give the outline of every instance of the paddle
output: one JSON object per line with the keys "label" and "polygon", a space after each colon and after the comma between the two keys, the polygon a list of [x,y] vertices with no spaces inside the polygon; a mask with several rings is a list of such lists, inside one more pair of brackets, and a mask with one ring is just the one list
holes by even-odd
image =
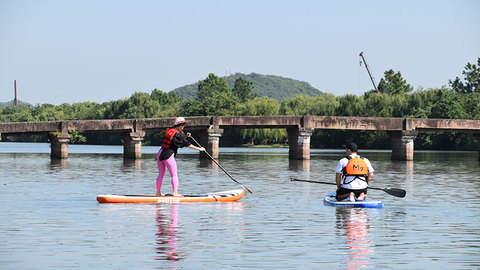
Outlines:
{"label": "paddle", "polygon": [[[391,195],[402,198],[406,196],[406,190],[401,189],[397,188],[382,188],[368,187],[368,189],[381,190]],[[336,185],[336,183],[325,182],[319,181],[315,181],[299,179],[291,178],[290,180],[292,181],[296,181],[314,183],[323,184]]]}
{"label": "paddle", "polygon": [[[234,182],[240,185],[247,191],[252,194],[254,193],[242,184],[233,178],[218,162],[205,150],[205,152],[214,162],[215,163],[231,178]],[[200,147],[202,147],[192,136],[188,136]]]}

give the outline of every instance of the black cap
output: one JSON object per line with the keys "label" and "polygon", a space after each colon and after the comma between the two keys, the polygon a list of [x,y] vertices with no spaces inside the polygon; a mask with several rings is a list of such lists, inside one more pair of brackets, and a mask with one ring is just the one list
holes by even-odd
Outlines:
{"label": "black cap", "polygon": [[349,143],[345,145],[342,146],[345,147],[346,149],[350,149],[353,152],[358,152],[358,148],[357,144],[356,144],[352,142],[353,143]]}

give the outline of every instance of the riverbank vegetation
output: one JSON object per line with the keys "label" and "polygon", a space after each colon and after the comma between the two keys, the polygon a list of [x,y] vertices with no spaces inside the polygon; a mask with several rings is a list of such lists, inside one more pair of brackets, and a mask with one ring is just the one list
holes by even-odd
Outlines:
{"label": "riverbank vegetation", "polygon": [[[480,57],[475,64],[467,64],[463,72],[463,79],[458,77],[449,81],[449,85],[436,89],[418,89],[414,91],[412,86],[403,78],[401,73],[390,70],[386,71],[378,86],[380,93],[370,90],[359,96],[350,94],[342,96],[320,92],[316,95],[298,94],[292,97],[284,98],[261,96],[253,91],[255,84],[242,77],[236,77],[232,88],[225,79],[212,74],[197,83],[197,89],[195,98],[186,99],[173,92],[164,92],[155,88],[150,93],[135,92],[129,98],[101,103],[87,102],[57,105],[45,104],[33,106],[20,105],[0,108],[0,122],[52,121],[57,120],[125,119],[136,118],[154,118],[158,117],[232,115],[237,116],[311,115],[334,116],[387,117],[466,119],[480,119]],[[390,148],[390,138],[384,131],[367,131],[317,130],[312,137],[311,144],[313,148],[336,148],[348,141],[355,141],[364,148],[379,149]],[[220,142],[224,146],[286,144],[288,139],[286,131],[282,129],[226,129]],[[478,143],[472,134],[444,132],[437,133],[429,132],[421,132],[415,140],[415,149],[433,149],[466,150],[477,149]],[[120,136],[109,133],[84,133],[86,143],[105,144],[121,144]],[[146,133],[145,144],[159,145],[162,135],[160,131]],[[9,137],[3,140],[33,139],[38,140],[38,136],[32,137]]]}

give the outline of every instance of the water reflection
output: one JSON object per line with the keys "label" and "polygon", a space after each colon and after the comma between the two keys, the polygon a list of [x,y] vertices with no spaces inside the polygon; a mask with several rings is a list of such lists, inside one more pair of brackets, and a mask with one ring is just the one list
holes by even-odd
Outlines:
{"label": "water reflection", "polygon": [[[168,206],[161,204],[156,204],[156,220],[158,229],[156,235],[156,254],[157,252],[156,260],[178,261],[181,259],[177,251],[178,248],[177,243],[178,215],[178,210],[179,204],[174,204],[170,205],[170,211],[168,211]],[[177,267],[173,267],[174,270]]]}
{"label": "water reflection", "polygon": [[392,169],[396,171],[403,172],[404,172],[406,176],[412,176],[414,171],[414,161],[410,160],[411,161],[401,161],[395,160],[390,162],[392,162]]}
{"label": "water reflection", "polygon": [[413,178],[413,169],[414,161],[412,160],[408,161],[405,161],[405,173],[410,179]]}
{"label": "water reflection", "polygon": [[126,169],[132,169],[136,171],[140,171],[142,168],[142,159],[130,159],[124,158],[123,161],[123,168]]}
{"label": "water reflection", "polygon": [[209,159],[200,159],[200,167],[203,168],[218,168],[218,166],[213,160]]}
{"label": "water reflection", "polygon": [[67,169],[68,167],[68,159],[63,159],[51,158],[50,167],[50,169],[54,170],[57,169]]}
{"label": "water reflection", "polygon": [[[215,203],[194,203],[182,204],[155,204],[156,214],[155,218],[157,229],[155,236],[155,260],[161,263],[157,268],[160,269],[176,269],[183,268],[182,260],[191,258],[188,251],[192,245],[179,240],[192,236],[186,235],[182,224],[186,221],[190,223],[194,220],[198,221],[194,227],[189,224],[190,228],[195,230],[200,235],[208,235],[208,239],[207,243],[193,241],[199,250],[203,247],[207,249],[212,248],[210,240],[215,238],[215,248],[221,248],[227,251],[232,242],[225,239],[245,239],[245,234],[244,227],[246,224],[243,219],[244,201],[233,201],[235,202]],[[222,221],[218,222],[220,216]],[[227,230],[223,225],[228,226]],[[183,222],[179,222],[181,217]],[[221,245],[226,243],[226,247]]]}
{"label": "water reflection", "polygon": [[289,168],[291,171],[298,172],[298,171],[303,172],[310,172],[310,160],[289,160]]}
{"label": "water reflection", "polygon": [[348,251],[348,258],[345,264],[346,269],[371,268],[370,256],[373,252],[372,248],[373,244],[369,237],[370,228],[369,223],[369,218],[367,213],[368,209],[362,208],[337,208],[336,213],[338,229],[342,230],[345,234],[347,238],[346,246]]}

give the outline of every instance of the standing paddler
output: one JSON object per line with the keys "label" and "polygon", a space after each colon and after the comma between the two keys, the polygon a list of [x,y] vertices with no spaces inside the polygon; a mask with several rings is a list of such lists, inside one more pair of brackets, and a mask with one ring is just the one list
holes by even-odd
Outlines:
{"label": "standing paddler", "polygon": [[164,196],[161,192],[161,187],[166,170],[166,167],[169,171],[171,176],[171,181],[173,189],[173,196],[181,196],[178,192],[178,180],[177,167],[175,157],[179,148],[186,147],[200,151],[205,151],[205,148],[201,147],[197,147],[189,143],[187,139],[191,134],[189,133],[185,134],[182,129],[189,123],[182,117],[177,117],[171,127],[166,129],[161,147],[157,155],[157,164],[159,172],[156,182],[156,196]]}

